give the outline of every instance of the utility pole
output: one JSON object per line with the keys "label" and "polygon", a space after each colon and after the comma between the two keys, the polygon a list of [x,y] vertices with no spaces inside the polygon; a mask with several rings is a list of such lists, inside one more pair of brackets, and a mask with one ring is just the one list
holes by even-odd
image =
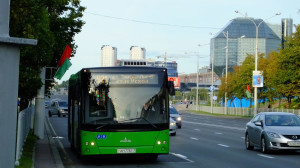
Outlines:
{"label": "utility pole", "polygon": [[225,115],[227,115],[227,85],[228,71],[228,37],[229,35],[227,30],[226,37],[226,68],[225,73],[226,71],[225,76],[226,74],[225,78],[226,76],[225,83],[225,99],[224,97],[225,101]]}

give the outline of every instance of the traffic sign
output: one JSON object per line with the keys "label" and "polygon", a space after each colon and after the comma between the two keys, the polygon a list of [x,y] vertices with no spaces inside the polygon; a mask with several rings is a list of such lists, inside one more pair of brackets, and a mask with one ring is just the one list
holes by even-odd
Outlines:
{"label": "traffic sign", "polygon": [[215,89],[215,87],[214,86],[210,86],[210,91],[214,91]]}

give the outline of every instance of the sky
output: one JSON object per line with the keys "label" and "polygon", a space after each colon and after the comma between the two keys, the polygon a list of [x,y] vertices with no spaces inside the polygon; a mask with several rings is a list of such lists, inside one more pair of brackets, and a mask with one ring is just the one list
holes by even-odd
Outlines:
{"label": "sky", "polygon": [[[81,0],[81,5],[87,8],[82,19],[85,23],[81,32],[75,36],[75,42],[78,47],[75,54],[71,59],[72,66],[58,83],[69,79],[70,75],[79,71],[83,68],[94,67],[100,67],[101,63],[101,49],[102,45],[110,45],[117,48],[117,59],[130,59],[130,46],[138,46],[146,49],[146,58],[150,58],[163,61],[163,58],[158,58],[157,56],[167,55],[169,61],[176,61],[178,64],[178,74],[196,73],[197,69],[197,55],[199,58],[199,67],[209,66],[210,60],[210,40],[214,35],[222,30],[232,19],[244,16],[234,12],[237,10],[247,16],[255,18],[269,19],[265,21],[274,24],[280,24],[282,18],[292,18],[294,24],[298,25],[300,22],[300,0],[294,0],[277,1],[271,0],[147,0]],[[278,12],[282,15],[270,18]]]}

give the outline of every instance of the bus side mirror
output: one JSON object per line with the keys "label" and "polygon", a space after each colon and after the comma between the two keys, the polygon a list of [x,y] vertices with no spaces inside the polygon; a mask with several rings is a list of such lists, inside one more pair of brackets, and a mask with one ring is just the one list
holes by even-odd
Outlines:
{"label": "bus side mirror", "polygon": [[169,94],[173,96],[174,94],[175,96],[175,90],[173,81],[168,81]]}

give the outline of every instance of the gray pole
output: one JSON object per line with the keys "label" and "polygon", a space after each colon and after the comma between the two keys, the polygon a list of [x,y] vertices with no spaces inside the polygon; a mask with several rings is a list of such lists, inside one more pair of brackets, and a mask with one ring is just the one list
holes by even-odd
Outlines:
{"label": "gray pole", "polygon": [[[211,79],[212,77],[211,81],[211,85],[213,88],[214,84],[214,52],[213,50],[212,61],[212,73],[211,71],[212,76]],[[211,94],[211,113],[213,113],[213,98],[214,94],[213,96],[214,91],[212,89]]]}
{"label": "gray pole", "polygon": [[1,136],[0,141],[0,168],[14,168],[15,161],[16,137],[17,113],[18,90],[19,70],[20,52],[19,45],[36,45],[38,40],[34,40],[19,38],[9,37],[9,24],[10,2],[9,0],[0,0],[0,80],[0,133]]}
{"label": "gray pole", "polygon": [[34,130],[34,134],[40,138],[40,139],[44,139],[44,130],[45,112],[44,96],[45,86],[45,73],[46,69],[44,66],[41,70],[40,77],[42,81],[43,85],[42,86],[38,91],[37,96],[35,100],[35,113]]}
{"label": "gray pole", "polygon": [[228,43],[228,32],[227,30],[226,37],[226,69],[225,73],[226,71],[225,75],[226,73],[225,86],[225,115],[227,115],[227,85],[228,71],[228,46],[229,48]]}
{"label": "gray pole", "polygon": [[197,72],[196,76],[197,74],[196,81],[197,79],[196,85],[197,83],[196,89],[197,87],[196,94],[196,111],[198,111],[198,91],[199,87],[198,89],[199,81],[199,55],[197,55]]}

